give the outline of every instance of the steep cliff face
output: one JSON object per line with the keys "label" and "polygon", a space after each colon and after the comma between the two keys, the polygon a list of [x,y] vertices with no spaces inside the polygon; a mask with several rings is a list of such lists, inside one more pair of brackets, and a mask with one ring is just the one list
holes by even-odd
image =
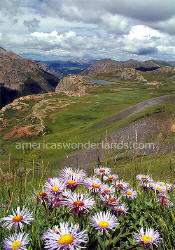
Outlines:
{"label": "steep cliff face", "polygon": [[[0,47],[0,75],[1,91],[1,95],[0,108],[5,105],[18,96],[22,96],[24,95],[42,93],[51,91],[55,91],[54,90],[58,82],[58,79],[50,74],[41,69],[33,60],[28,60],[21,57],[12,52],[7,51]],[[10,91],[10,99],[8,94]],[[2,99],[2,93],[3,95],[3,102]]]}
{"label": "steep cliff face", "polygon": [[94,87],[94,85],[92,82],[91,83],[89,78],[78,75],[75,75],[71,74],[61,79],[58,85],[55,90],[57,94],[58,93],[65,93],[66,95],[73,96],[81,96],[86,94],[86,89],[93,87]]}

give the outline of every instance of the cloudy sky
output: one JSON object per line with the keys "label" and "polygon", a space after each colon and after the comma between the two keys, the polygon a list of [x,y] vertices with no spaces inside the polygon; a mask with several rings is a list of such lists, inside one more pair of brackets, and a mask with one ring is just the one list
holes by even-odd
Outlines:
{"label": "cloudy sky", "polygon": [[25,57],[41,60],[45,60],[73,58],[111,58],[117,60],[135,59],[140,60],[155,59],[175,61],[175,0],[144,0],[146,1],[138,0],[0,0],[0,46],[4,48],[15,52]]}

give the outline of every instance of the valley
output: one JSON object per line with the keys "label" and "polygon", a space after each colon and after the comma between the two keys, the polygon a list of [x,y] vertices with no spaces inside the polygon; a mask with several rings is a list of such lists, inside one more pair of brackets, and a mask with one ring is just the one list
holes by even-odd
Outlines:
{"label": "valley", "polygon": [[[109,84],[96,84],[86,89],[86,93],[77,95],[78,88],[71,90],[77,94],[67,95],[67,90],[59,93],[52,92],[48,93],[28,96],[17,99],[12,103],[3,108],[0,113],[1,125],[0,138],[1,152],[1,159],[3,169],[8,169],[8,160],[9,154],[12,154],[18,164],[22,165],[23,161],[24,151],[15,149],[16,143],[71,143],[86,143],[90,141],[94,143],[105,138],[106,134],[110,136],[117,131],[130,125],[136,120],[140,120],[144,117],[150,117],[150,120],[162,120],[162,122],[171,117],[171,124],[160,132],[155,134],[151,141],[157,141],[157,137],[161,133],[164,138],[169,137],[170,142],[174,140],[174,133],[170,131],[172,126],[174,117],[174,104],[175,86],[172,81],[168,82],[161,79],[161,84],[151,86],[148,84],[136,81],[126,81],[117,77],[112,72],[99,74],[94,78],[103,81],[107,81]],[[85,162],[81,160],[84,153],[76,153],[77,149],[67,148],[62,148],[57,150],[51,149],[45,150],[39,149],[25,150],[25,156],[28,160],[28,165],[30,165],[35,154],[35,161],[42,159],[46,165],[49,161],[49,172],[55,172],[64,165],[68,164],[66,157],[69,156],[71,165],[80,160],[82,166],[89,164],[87,161],[96,163],[98,156],[97,152],[92,150],[84,155]],[[140,109],[134,106],[147,100],[159,100],[159,96],[161,101],[149,101],[150,105],[145,105]],[[144,72],[147,76],[148,80],[153,82],[156,79],[150,77],[153,72]],[[150,136],[147,132],[144,141],[150,140]],[[104,156],[105,152],[103,150],[101,161],[105,160]],[[119,112],[125,112],[126,115],[121,116]],[[116,154],[122,154],[119,150]],[[114,155],[113,151],[109,159]],[[66,84],[70,85],[67,79]],[[115,116],[119,114],[119,119]],[[161,74],[158,74],[159,79]]]}

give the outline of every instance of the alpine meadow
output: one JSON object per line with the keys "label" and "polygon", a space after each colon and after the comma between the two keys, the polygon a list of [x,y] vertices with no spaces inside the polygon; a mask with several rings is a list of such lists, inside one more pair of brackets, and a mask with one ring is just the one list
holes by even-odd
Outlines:
{"label": "alpine meadow", "polygon": [[107,0],[88,1],[82,0],[0,0],[0,13],[0,250],[38,250],[47,249],[52,250],[67,249],[108,250],[146,249],[175,250],[175,49],[174,44],[175,2],[171,0],[164,2],[159,0],[143,2],[136,0],[131,1]]}

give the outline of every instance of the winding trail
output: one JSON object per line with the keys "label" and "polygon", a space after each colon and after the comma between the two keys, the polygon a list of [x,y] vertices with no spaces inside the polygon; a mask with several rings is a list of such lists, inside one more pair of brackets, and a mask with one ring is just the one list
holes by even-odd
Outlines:
{"label": "winding trail", "polygon": [[[119,144],[127,142],[130,146],[137,141],[142,143],[149,139],[151,143],[151,138],[160,133],[160,128],[161,126],[160,121],[154,120],[150,120],[150,117],[145,117],[135,121],[131,123],[125,127],[117,130],[108,135],[108,143],[112,143],[117,142]],[[99,160],[102,162],[105,160],[106,149],[103,147],[107,139],[103,139],[97,150],[90,148],[81,150],[74,153],[70,155],[58,163],[57,167],[68,165],[73,166],[77,166],[77,164],[82,167],[88,168],[91,165]],[[112,122],[116,123],[122,120],[149,108],[167,101],[175,102],[175,96],[170,95],[166,95],[147,100],[117,113],[101,121],[94,125],[94,129],[98,129],[100,127],[108,124]],[[156,153],[158,150],[174,150],[174,145],[170,148],[171,145],[166,144],[162,149],[158,148],[160,147],[159,143],[154,143],[154,147],[147,148],[143,150],[137,150],[137,155],[148,155]],[[107,151],[111,155],[115,153],[118,157],[122,157],[125,153],[117,153],[117,149],[111,149]],[[134,149],[130,149],[128,152],[130,155],[133,154]],[[169,126],[168,120],[165,126]]]}

